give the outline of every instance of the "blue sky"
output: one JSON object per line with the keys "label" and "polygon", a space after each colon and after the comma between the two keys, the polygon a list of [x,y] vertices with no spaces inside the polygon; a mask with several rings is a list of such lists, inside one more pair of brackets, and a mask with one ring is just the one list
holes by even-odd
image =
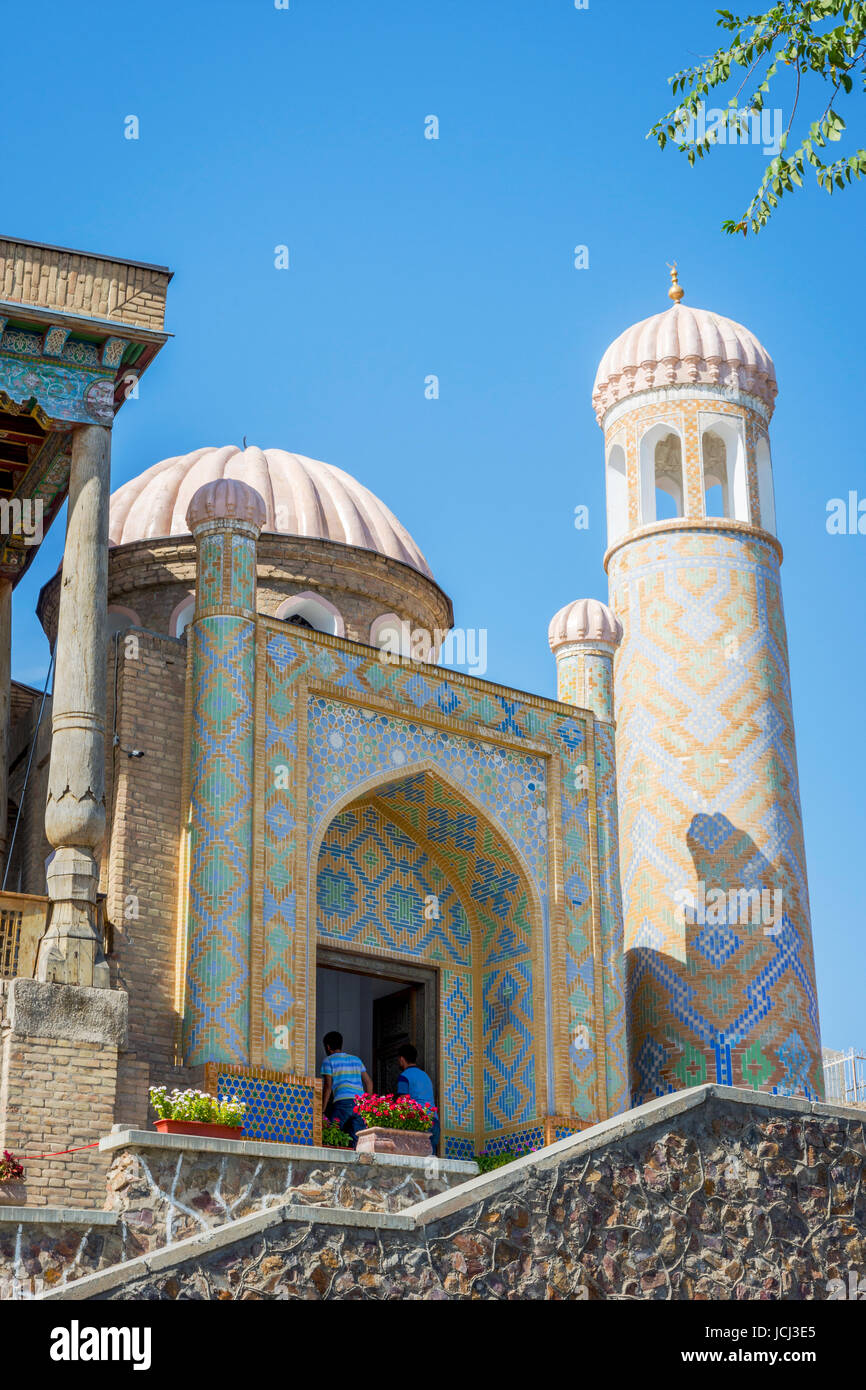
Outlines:
{"label": "blue sky", "polygon": [[[754,147],[720,149],[696,171],[643,136],[668,103],[667,75],[715,47],[714,4],[597,0],[579,12],[569,0],[292,0],[286,12],[269,0],[150,0],[146,7],[48,0],[4,14],[6,63],[0,88],[5,174],[3,233],[170,265],[169,343],[114,427],[114,486],[164,457],[206,444],[252,442],[318,456],[353,473],[384,498],[420,543],[463,626],[488,628],[489,678],[549,695],[556,692],[546,626],[555,609],[578,595],[606,596],[602,439],[589,404],[601,352],[625,326],[667,306],[667,262],[678,258],[687,301],[747,323],[774,356],[781,387],[772,438],[824,1043],[866,1046],[862,889],[853,867],[862,859],[864,774],[862,598],[866,537],[826,534],[826,502],[865,486],[862,434],[864,288],[861,274],[866,188],[832,198],[812,189],[786,202],[759,240],[724,237],[720,222],[743,211],[765,161]],[[48,647],[32,612],[39,588],[60,561],[63,527],[56,525],[15,597],[14,676],[37,685],[46,672]],[[274,246],[290,247],[290,271],[274,269]],[[573,529],[576,505],[590,507],[590,530]],[[573,269],[574,245],[589,246],[589,269]],[[439,117],[440,140],[424,139],[425,116]],[[440,399],[424,399],[427,375],[440,377]],[[139,117],[140,140],[124,139],[126,116]]]}

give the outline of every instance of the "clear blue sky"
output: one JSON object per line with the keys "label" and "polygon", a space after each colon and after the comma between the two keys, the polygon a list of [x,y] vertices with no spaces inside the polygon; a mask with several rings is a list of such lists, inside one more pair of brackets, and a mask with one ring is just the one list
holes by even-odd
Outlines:
{"label": "clear blue sky", "polygon": [[[139,6],[45,0],[37,7],[8,7],[3,17],[3,233],[171,265],[170,342],[115,425],[114,486],[166,456],[204,445],[248,441],[306,453],[347,469],[382,496],[420,542],[462,625],[489,629],[489,678],[552,695],[556,684],[545,632],[553,611],[576,596],[606,596],[602,440],[589,404],[594,371],[606,344],[629,324],[667,306],[665,262],[678,258],[688,300],[750,325],[775,358],[781,388],[772,437],[824,1042],[866,1046],[862,889],[855,868],[864,858],[863,583],[866,536],[827,536],[826,501],[866,485],[863,463],[863,240],[866,188],[832,198],[812,190],[788,202],[758,241],[725,238],[719,224],[743,209],[764,164],[759,150],[721,148],[697,171],[643,137],[668,102],[667,75],[716,46],[712,0],[594,0],[581,12],[568,0],[296,0],[286,12],[269,0],[157,0]],[[47,667],[47,646],[31,610],[62,552],[62,526],[57,524],[16,595],[14,675],[36,685]],[[274,270],[275,245],[290,246],[291,270]],[[573,529],[576,504],[590,506],[590,531]],[[575,244],[589,246],[589,270],[573,269]],[[440,376],[440,400],[424,399],[426,375]],[[440,140],[424,140],[424,118],[439,116]],[[123,139],[126,116],[140,118],[140,140]]]}

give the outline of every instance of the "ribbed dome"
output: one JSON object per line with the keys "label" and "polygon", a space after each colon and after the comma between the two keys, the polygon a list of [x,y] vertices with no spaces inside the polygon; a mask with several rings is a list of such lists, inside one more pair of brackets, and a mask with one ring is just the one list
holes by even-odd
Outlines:
{"label": "ribbed dome", "polygon": [[552,651],[567,643],[581,641],[602,641],[617,646],[623,635],[622,624],[607,605],[597,599],[577,599],[566,605],[555,614],[549,625],[549,643]]}
{"label": "ribbed dome", "polygon": [[209,447],[161,461],[119,488],[110,499],[109,537],[113,545],[188,533],[185,512],[195,492],[206,483],[221,477],[242,480],[263,497],[268,516],[263,530],[308,538],[328,540],[374,551],[407,564],[432,579],[431,571],[416,543],[388,508],[370,491],[345,472],[326,463],[278,449]]}
{"label": "ribbed dome", "polygon": [[593,391],[593,405],[600,424],[609,406],[637,392],[670,385],[706,384],[730,387],[763,400],[772,412],[777,390],[774,362],[755,336],[743,326],[713,312],[678,304],[627,329],[609,346],[600,363]]}

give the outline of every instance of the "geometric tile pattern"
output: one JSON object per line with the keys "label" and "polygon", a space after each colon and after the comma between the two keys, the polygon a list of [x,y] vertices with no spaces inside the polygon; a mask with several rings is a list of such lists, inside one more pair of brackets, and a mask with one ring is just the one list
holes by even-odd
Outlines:
{"label": "geometric tile pattern", "polygon": [[[418,859],[402,871],[410,883],[395,894],[378,929],[356,894],[357,868],[336,869],[307,896],[306,884],[316,869],[308,861],[322,836],[333,847],[329,823],[355,799],[373,800],[442,870],[477,927],[480,944],[472,972],[497,963],[536,961],[538,1001],[519,994],[520,1013],[502,1045],[512,1049],[510,1084],[504,1053],[484,1057],[484,1066],[498,1068],[485,1090],[497,1115],[501,1101],[520,1114],[530,1083],[539,1088],[538,1056],[554,1059],[560,1110],[588,1119],[598,1118],[598,1067],[606,1079],[608,1109],[615,1114],[628,1104],[616,872],[598,875],[604,958],[593,960],[590,791],[586,781],[587,731],[584,713],[436,668],[386,664],[361,647],[299,632],[260,617],[258,679],[265,764],[262,772],[264,844],[261,889],[263,943],[262,1028],[265,1065],[306,1070],[309,984],[317,911],[330,904],[329,933],[342,913],[350,931],[391,933],[401,923],[403,950],[440,950],[444,969],[462,972],[453,920],[417,928]],[[605,753],[596,749],[596,762],[604,777],[594,814],[598,838],[616,846],[613,772],[605,774]],[[560,887],[555,941],[549,912],[550,816],[557,817]],[[518,882],[527,878],[544,918],[540,943],[529,928],[533,913]],[[400,848],[392,833],[376,851],[375,874]],[[535,1069],[516,1050],[528,1026],[536,1053]],[[290,1040],[288,1053],[269,1042],[280,1025]],[[549,1113],[549,1097],[536,1093],[533,1113]],[[453,1056],[453,1074],[467,1084],[464,1059]],[[607,1033],[613,1028],[612,1061],[605,1071]],[[547,982],[555,976],[565,984],[554,999]],[[570,1040],[583,1029],[583,1046],[570,1052]],[[474,1000],[481,1001],[482,981],[473,974]],[[556,792],[548,785],[551,765],[556,769]],[[268,985],[275,985],[275,1008],[269,1006]],[[510,747],[491,740],[491,734],[507,737]]]}
{"label": "geometric tile pattern", "polygon": [[208,1070],[206,1088],[221,1099],[236,1098],[245,1104],[242,1139],[312,1145],[321,1142],[321,1136],[316,1127],[317,1105],[317,1089],[314,1079],[294,1076],[277,1079],[273,1073],[261,1073],[251,1069],[222,1067],[217,1064]]}
{"label": "geometric tile pattern", "polygon": [[526,881],[517,869],[514,855],[492,826],[433,776],[419,773],[383,789],[383,796],[354,803],[331,820],[319,852],[316,881],[317,933],[320,940],[448,966],[440,975],[441,1056],[443,1129],[473,1133],[476,1119],[473,1001],[480,969],[496,962],[515,962],[513,978],[503,966],[482,976],[495,982],[496,1008],[488,1029],[486,1008],[478,1073],[483,1079],[485,1127],[494,1127],[536,1114],[536,1032],[533,1026],[532,929],[527,913]]}
{"label": "geometric tile pattern", "polygon": [[311,837],[330,813],[336,800],[378,774],[390,771],[396,779],[403,768],[427,758],[481,802],[496,823],[511,835],[532,871],[540,892],[547,894],[546,788],[544,760],[447,734],[438,728],[319,696],[310,701],[308,716],[308,789]]}
{"label": "geometric tile pattern", "polygon": [[531,965],[527,962],[509,963],[484,972],[482,990],[482,1045],[484,1061],[484,1130],[492,1130],[504,1124],[531,1119],[534,1114],[535,1079],[534,1028]]}
{"label": "geometric tile pattern", "polygon": [[[394,955],[471,967],[470,925],[455,885],[447,880],[442,870],[402,828],[389,820],[377,806],[368,804],[340,812],[329,826],[319,854],[316,884],[318,936],[324,940],[383,950]],[[435,918],[424,912],[429,898],[436,897]]]}
{"label": "geometric tile pattern", "polygon": [[[622,855],[621,872],[633,1065],[633,1104],[706,1079],[732,1084],[755,1084],[785,1094],[821,1095],[821,1053],[786,644],[777,552],[758,537],[713,529],[662,533],[632,540],[613,554],[609,566],[611,603],[626,632],[616,660],[616,743]],[[751,890],[780,891],[783,911],[779,922],[758,921],[739,901]],[[725,907],[693,923],[682,919],[682,893],[692,893],[695,903],[715,889]]]}
{"label": "geometric tile pattern", "polygon": [[192,626],[194,697],[192,715],[190,811],[190,860],[184,1037],[184,1055],[188,1066],[210,1061],[246,1062],[249,1056],[253,737],[254,624],[241,618],[223,615],[201,619]]}

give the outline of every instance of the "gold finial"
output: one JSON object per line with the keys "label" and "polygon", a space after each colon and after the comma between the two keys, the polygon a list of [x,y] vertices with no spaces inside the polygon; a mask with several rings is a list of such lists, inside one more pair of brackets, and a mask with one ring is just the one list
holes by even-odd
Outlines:
{"label": "gold finial", "polygon": [[671,286],[668,292],[669,298],[677,305],[683,298],[685,293],[678,280],[677,261],[669,266],[671,274]]}

